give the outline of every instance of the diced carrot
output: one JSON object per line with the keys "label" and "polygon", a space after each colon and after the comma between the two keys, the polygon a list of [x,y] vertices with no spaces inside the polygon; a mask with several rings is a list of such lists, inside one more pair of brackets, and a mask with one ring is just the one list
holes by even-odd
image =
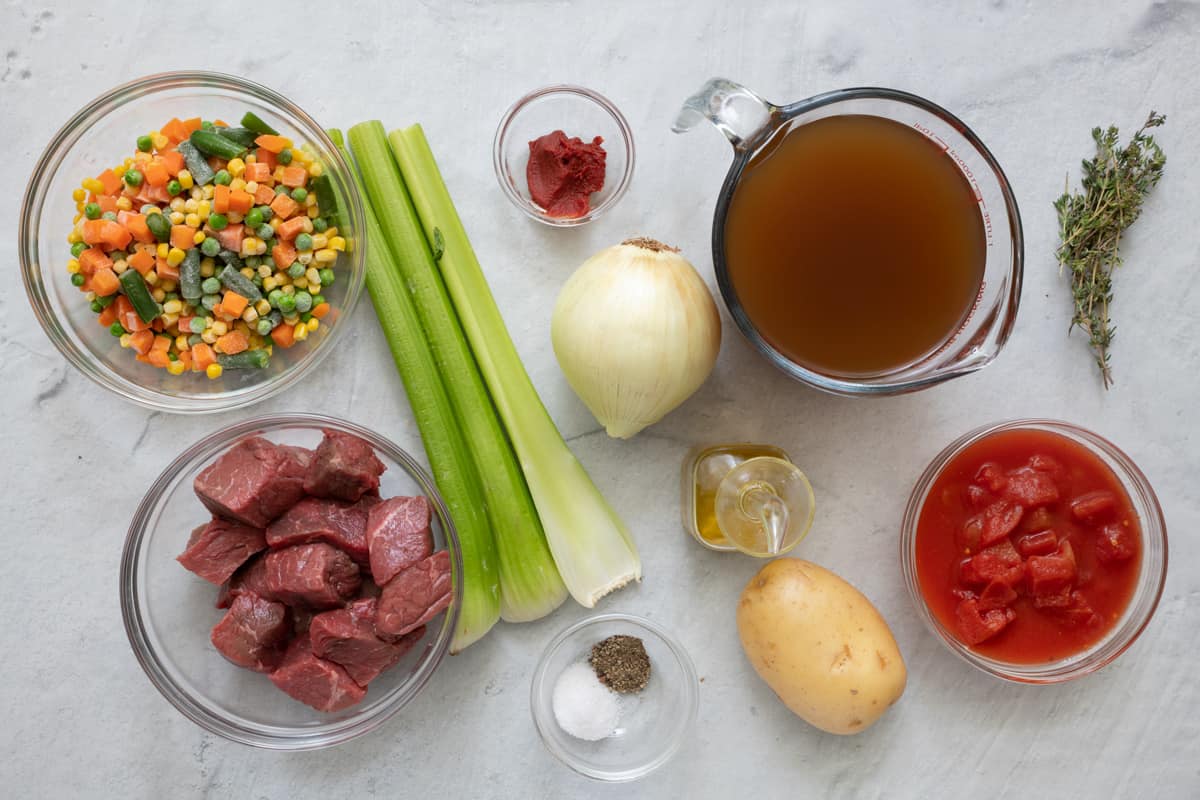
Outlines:
{"label": "diced carrot", "polygon": [[144,355],[150,351],[156,337],[150,330],[141,330],[130,335],[129,343],[138,353]]}
{"label": "diced carrot", "polygon": [[111,269],[113,263],[110,257],[99,248],[95,247],[91,247],[83,251],[78,258],[81,272],[86,276],[90,276],[99,269],[104,268]]}
{"label": "diced carrot", "polygon": [[291,347],[294,343],[294,327],[285,323],[276,326],[271,332],[270,335],[275,344],[280,347],[285,349]]}
{"label": "diced carrot", "polygon": [[253,204],[254,198],[250,193],[240,189],[231,191],[229,199],[229,211],[244,215],[249,212]]}
{"label": "diced carrot", "polygon": [[173,225],[171,229],[170,240],[171,246],[182,250],[186,250],[195,246],[194,238],[197,231],[196,229],[185,225]]}
{"label": "diced carrot", "polygon": [[286,269],[297,259],[297,252],[294,246],[287,242],[280,242],[272,248],[271,253],[273,259],[276,265],[280,270]]}
{"label": "diced carrot", "polygon": [[216,356],[211,346],[202,342],[192,346],[191,351],[193,362],[196,369],[201,370],[216,362]]}
{"label": "diced carrot", "polygon": [[318,319],[322,319],[330,312],[331,308],[330,304],[327,301],[312,308],[311,313],[312,316]]}
{"label": "diced carrot", "polygon": [[173,266],[167,261],[163,259],[156,264],[156,270],[157,274],[160,279],[171,280],[178,282],[180,275],[179,270],[177,266]]}
{"label": "diced carrot", "polygon": [[222,248],[233,251],[236,253],[240,252],[244,235],[244,225],[240,223],[228,225],[224,230],[217,233],[218,240]]}
{"label": "diced carrot", "polygon": [[174,118],[160,128],[160,133],[168,138],[171,143],[178,143],[188,138],[190,133],[179,119]]}
{"label": "diced carrot", "polygon": [[116,294],[120,287],[120,283],[114,271],[109,268],[102,268],[95,271],[91,278],[91,283],[92,289],[99,296],[108,296]]}
{"label": "diced carrot", "polygon": [[118,315],[118,304],[114,302],[102,310],[98,315],[98,320],[99,324],[105,327],[110,327],[113,323],[117,321]]}
{"label": "diced carrot", "polygon": [[229,124],[221,119],[215,119],[212,124],[216,127],[229,127]]}
{"label": "diced carrot", "polygon": [[145,249],[139,249],[129,256],[127,260],[129,264],[143,276],[147,274],[155,266],[156,258],[152,253]]}
{"label": "diced carrot", "polygon": [[215,213],[222,214],[227,214],[229,210],[229,204],[231,191],[228,185],[217,184],[214,188],[212,209]]}
{"label": "diced carrot", "polygon": [[112,212],[116,214],[119,210],[117,206],[117,197],[114,195],[101,195],[94,200],[99,206],[102,213]]}
{"label": "diced carrot", "polygon": [[271,209],[280,217],[285,220],[292,216],[296,212],[299,207],[297,203],[289,195],[280,193],[276,195],[274,199],[270,204]]}
{"label": "diced carrot", "polygon": [[202,121],[201,117],[194,117],[182,121],[183,128],[189,136],[193,132],[200,129]]}
{"label": "diced carrot", "polygon": [[271,179],[272,169],[265,164],[256,161],[254,164],[247,164],[243,175],[243,179],[248,182],[253,181],[260,183],[266,182]]}
{"label": "diced carrot", "polygon": [[274,190],[269,186],[260,184],[257,189],[254,196],[255,202],[261,205],[269,205],[273,200],[275,196]]}
{"label": "diced carrot", "polygon": [[124,249],[131,241],[132,235],[126,228],[117,222],[106,219],[97,219],[84,222],[82,234],[84,241],[90,245],[98,245],[109,250],[116,249]]}
{"label": "diced carrot", "polygon": [[247,349],[249,345],[248,340],[245,334],[238,330],[233,330],[222,336],[217,339],[216,343],[218,347],[223,353],[231,355],[241,352]]}
{"label": "diced carrot", "polygon": [[226,291],[220,303],[222,307],[226,312],[235,316],[241,316],[247,306],[248,300],[244,297],[236,292],[231,290]]}
{"label": "diced carrot", "polygon": [[150,324],[150,328],[156,332],[162,332],[164,329],[164,323],[161,317],[155,317]]}
{"label": "diced carrot", "polygon": [[178,359],[184,366],[185,370],[189,370],[193,369],[193,363],[190,350],[186,349],[178,352]]}
{"label": "diced carrot", "polygon": [[120,192],[122,188],[122,180],[112,169],[107,169],[101,173],[97,177],[103,186],[104,194],[109,195],[114,195]]}
{"label": "diced carrot", "polygon": [[295,188],[304,186],[307,181],[308,174],[306,169],[303,166],[295,165],[284,167],[281,180],[280,181],[283,185]]}
{"label": "diced carrot", "polygon": [[277,161],[276,154],[260,147],[256,152],[256,157],[257,161],[264,164],[273,172],[278,162]]}
{"label": "diced carrot", "polygon": [[170,202],[171,197],[165,186],[152,186],[144,182],[137,193],[134,197],[135,202],[141,205],[149,203],[161,206],[165,206]]}
{"label": "diced carrot", "polygon": [[170,179],[170,175],[165,165],[159,160],[145,164],[142,170],[144,176],[147,183],[153,186],[165,186]]}
{"label": "diced carrot", "polygon": [[221,306],[220,301],[213,306],[211,310],[213,316],[219,318],[223,318],[225,317],[223,308]]}
{"label": "diced carrot", "polygon": [[284,149],[292,146],[291,140],[283,136],[268,134],[262,134],[255,139],[255,143],[261,148],[273,153],[279,153]]}
{"label": "diced carrot", "polygon": [[146,361],[153,366],[160,368],[165,368],[169,365],[170,360],[165,350],[152,349],[146,356]]}
{"label": "diced carrot", "polygon": [[159,154],[163,165],[172,177],[176,176],[184,168],[185,164],[183,156],[178,151],[172,150],[168,150]]}
{"label": "diced carrot", "polygon": [[306,216],[296,216],[279,225],[276,231],[277,236],[282,240],[287,241],[294,240],[301,232],[308,232],[312,230],[312,224],[310,219]]}
{"label": "diced carrot", "polygon": [[155,238],[148,226],[144,215],[125,211],[120,211],[118,214],[118,222],[123,225],[132,235],[134,240],[141,243],[150,243],[155,241]]}
{"label": "diced carrot", "polygon": [[143,322],[134,310],[132,304],[124,294],[117,295],[112,307],[116,307],[116,321],[119,321],[127,331],[134,332],[144,330],[150,327],[147,323]]}
{"label": "diced carrot", "polygon": [[173,341],[171,337],[164,336],[160,337],[156,337],[153,342],[152,349],[156,350],[160,350],[164,352],[168,352]]}
{"label": "diced carrot", "polygon": [[191,322],[194,316],[180,316],[177,321],[177,327],[180,333],[187,334],[191,334]]}

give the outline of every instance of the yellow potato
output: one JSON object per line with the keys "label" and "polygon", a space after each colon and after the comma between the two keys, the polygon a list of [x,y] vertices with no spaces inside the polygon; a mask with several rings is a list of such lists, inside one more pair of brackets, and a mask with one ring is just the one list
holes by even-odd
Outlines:
{"label": "yellow potato", "polygon": [[843,735],[859,733],[874,723],[903,693],[906,683],[906,668],[894,638],[885,620],[863,594],[833,572],[800,559],[782,558],[770,562],[750,580],[742,593],[736,615],[741,644],[754,669],[789,709],[809,723],[825,731]]}

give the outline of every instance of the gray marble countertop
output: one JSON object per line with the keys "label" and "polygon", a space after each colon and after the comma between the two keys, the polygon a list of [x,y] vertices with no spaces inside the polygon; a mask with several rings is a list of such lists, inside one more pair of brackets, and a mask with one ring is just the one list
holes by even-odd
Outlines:
{"label": "gray marble countertop", "polygon": [[[1200,340],[1197,335],[1200,181],[1195,132],[1200,129],[1200,6],[1195,3],[915,3],[526,2],[317,5],[245,5],[92,3],[8,3],[1,37],[0,100],[6,154],[0,168],[11,190],[0,202],[0,244],[14,282],[0,298],[0,362],[4,391],[2,524],[12,548],[0,564],[5,676],[0,685],[0,784],[7,797],[857,797],[1195,797],[1200,795],[1200,688],[1194,664],[1200,644]],[[36,324],[15,276],[19,195],[44,144],[75,109],[112,86],[148,72],[201,67],[245,75],[287,95],[325,124],[346,127],[368,116],[424,124],[530,375],[571,446],[636,534],[645,566],[645,582],[609,597],[600,608],[646,614],[678,634],[704,678],[696,733],[673,762],[639,783],[615,787],[589,782],[557,763],[541,746],[528,713],[529,680],[536,657],[554,633],[587,613],[571,602],[541,623],[501,626],[479,644],[446,661],[422,695],[395,720],[367,737],[328,751],[284,755],[236,745],[207,734],[172,709],[138,669],[121,625],[117,588],[119,554],[129,516],[146,487],[184,446],[250,413],[320,411],[369,424],[417,454],[422,448],[369,300],[357,306],[350,335],[316,375],[252,410],[194,418],[150,413],[101,390],[68,366]],[[728,144],[712,129],[674,137],[669,126],[680,101],[713,75],[724,75],[782,102],[849,85],[887,85],[922,94],[956,112],[987,142],[1015,186],[1027,241],[1024,295],[1016,331],[998,361],[982,372],[915,395],[866,402],[828,397],[791,382],[756,354],[729,323],[716,371],[691,401],[630,442],[607,439],[563,381],[548,340],[549,312],[558,287],[587,254],[640,232],[676,243],[713,285],[709,240],[712,209],[729,159]],[[1021,416],[1059,417],[1092,428],[1131,453],[1156,486],[1172,534],[1170,574],[1155,619],[1133,648],[1102,672],[1068,685],[1034,689],[993,680],[954,657],[921,626],[905,592],[895,554],[899,516],[916,475],[946,442],[978,424]],[[677,479],[682,456],[696,442],[763,440],[785,447],[814,480],[819,508],[813,532],[797,553],[847,576],[877,604],[896,634],[910,671],[907,693],[880,723],[858,737],[825,736],[790,714],[752,673],[738,646],[733,615],[737,593],[759,564],[700,548],[681,531]],[[628,115],[639,158],[630,193],[609,216],[580,230],[554,231],[525,219],[502,197],[490,167],[493,130],[505,108],[528,89],[553,82],[580,82],[607,95]],[[1102,391],[1080,334],[1068,337],[1070,294],[1054,263],[1057,229],[1051,202],[1091,146],[1089,129],[1112,121],[1131,133],[1152,107],[1169,115],[1159,137],[1169,157],[1166,176],[1123,245],[1127,264],[1116,278],[1115,387]]]}

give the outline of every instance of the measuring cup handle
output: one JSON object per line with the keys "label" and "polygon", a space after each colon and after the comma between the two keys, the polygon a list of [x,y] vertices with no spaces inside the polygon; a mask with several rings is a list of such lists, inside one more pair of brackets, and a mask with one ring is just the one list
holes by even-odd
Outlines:
{"label": "measuring cup handle", "polygon": [[694,128],[701,120],[709,121],[726,136],[735,148],[765,127],[778,109],[752,91],[737,83],[723,78],[712,78],[703,85],[700,90],[687,99],[680,110],[672,127],[673,132],[682,133]]}

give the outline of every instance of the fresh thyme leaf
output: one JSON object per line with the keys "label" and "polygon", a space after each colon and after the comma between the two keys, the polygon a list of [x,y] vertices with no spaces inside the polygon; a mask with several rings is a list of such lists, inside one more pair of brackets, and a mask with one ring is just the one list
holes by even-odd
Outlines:
{"label": "fresh thyme leaf", "polygon": [[1072,194],[1067,190],[1055,202],[1060,228],[1060,244],[1057,251],[1060,273],[1069,270],[1075,311],[1070,328],[1079,327],[1087,336],[1106,390],[1112,383],[1109,348],[1115,335],[1115,327],[1110,320],[1113,272],[1122,262],[1118,248],[1122,234],[1139,216],[1146,196],[1161,178],[1166,159],[1160,147],[1146,131],[1164,124],[1165,116],[1151,111],[1147,120],[1125,147],[1119,147],[1119,133],[1116,126],[1092,129],[1092,137],[1096,145],[1096,156],[1082,162],[1081,193]]}

